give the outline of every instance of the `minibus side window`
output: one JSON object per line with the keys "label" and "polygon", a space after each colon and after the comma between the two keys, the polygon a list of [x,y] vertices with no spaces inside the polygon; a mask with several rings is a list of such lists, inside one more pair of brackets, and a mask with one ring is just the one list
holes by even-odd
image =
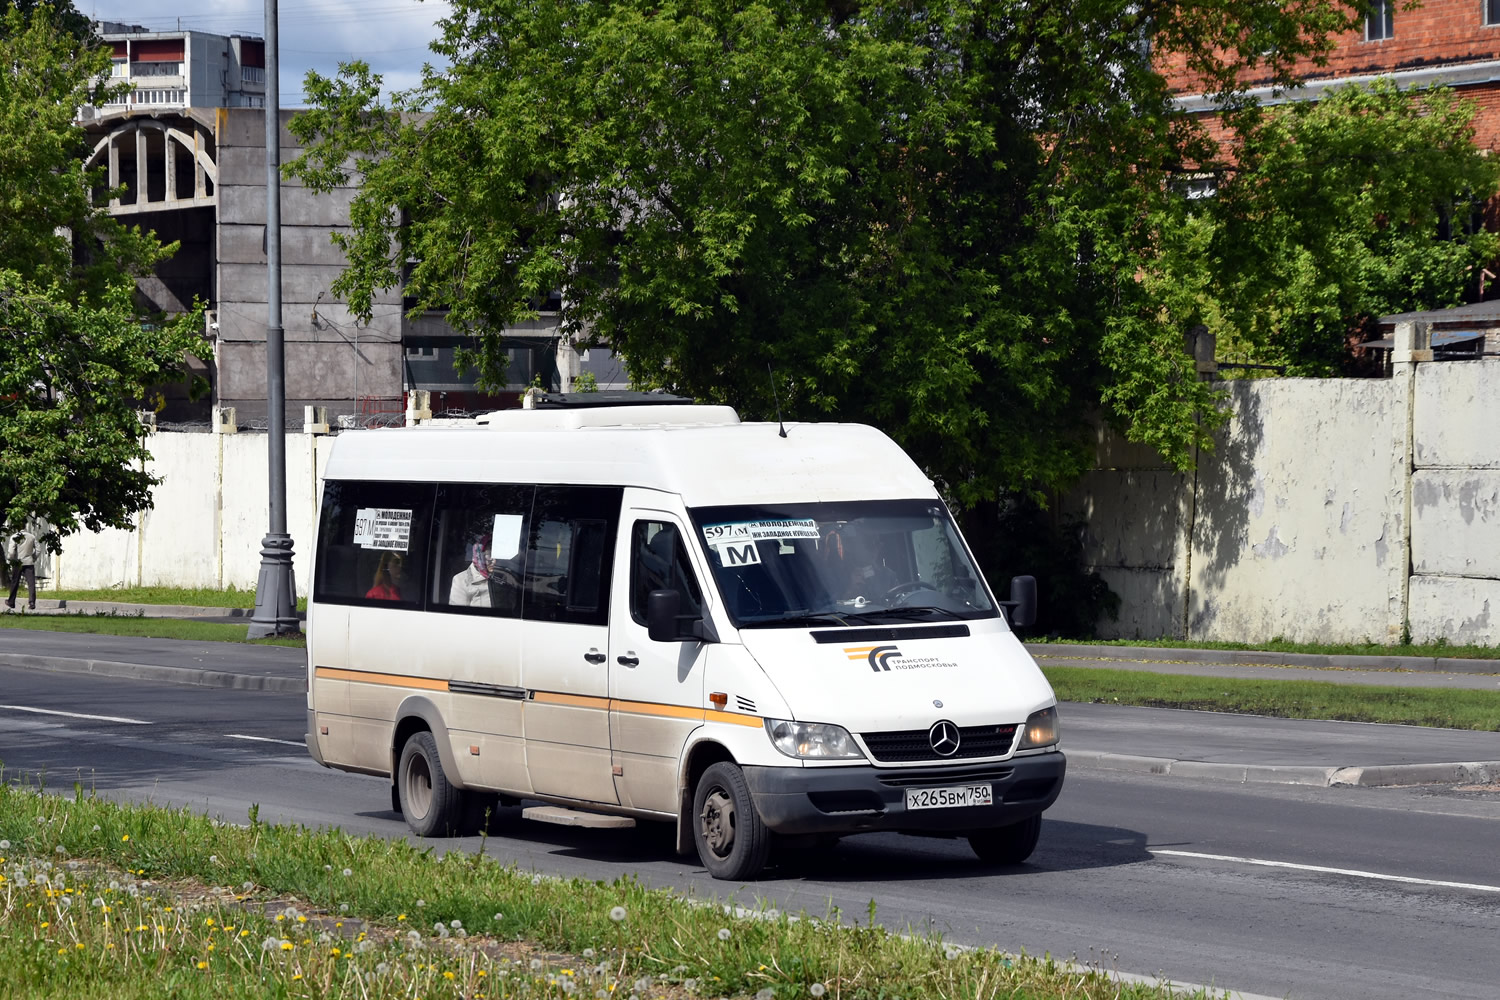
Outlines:
{"label": "minibus side window", "polygon": [[638,624],[646,625],[647,597],[652,590],[665,589],[677,590],[681,596],[680,615],[700,617],[702,607],[701,592],[686,554],[682,538],[675,525],[658,521],[638,520],[633,524],[631,549],[632,555],[630,604],[631,616]]}
{"label": "minibus side window", "polygon": [[522,612],[525,619],[599,625],[608,624],[608,599],[614,543],[622,490],[616,487],[542,486],[537,489],[530,525]]}
{"label": "minibus side window", "polygon": [[461,485],[445,484],[438,487],[433,525],[434,550],[429,585],[429,609],[499,617],[519,617],[521,612],[524,541],[535,487],[527,486],[480,484]]}
{"label": "minibus side window", "polygon": [[381,482],[328,481],[324,485],[315,563],[314,600],[322,603],[349,604],[413,609],[420,608],[434,487],[424,484]]}

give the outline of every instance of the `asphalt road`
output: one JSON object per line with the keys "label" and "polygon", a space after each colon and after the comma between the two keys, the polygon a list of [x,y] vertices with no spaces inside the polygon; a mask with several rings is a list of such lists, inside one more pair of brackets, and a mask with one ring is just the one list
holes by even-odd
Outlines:
{"label": "asphalt road", "polygon": [[[877,835],[847,840],[830,853],[791,853],[740,896],[767,898],[782,908],[863,913],[873,897],[887,926],[933,928],[958,941],[1099,962],[1114,969],[1274,996],[1360,999],[1495,996],[1500,968],[1500,790],[1444,788],[1324,788],[1239,784],[1074,768],[1059,802],[1047,815],[1041,844],[1029,865],[1002,871],[981,869],[962,842]],[[262,818],[404,837],[406,826],[389,810],[385,781],[324,770],[302,750],[303,697],[0,668],[0,757],[9,780],[19,771],[44,772],[49,785],[70,790],[74,779],[119,798],[190,805],[238,822],[256,802]],[[509,809],[486,851],[539,871],[601,879],[634,872],[646,882],[714,896],[734,889],[709,879],[693,860],[673,856],[667,830],[586,831],[529,823]],[[1090,719],[1095,739],[1111,718],[1066,705],[1063,718]]]}

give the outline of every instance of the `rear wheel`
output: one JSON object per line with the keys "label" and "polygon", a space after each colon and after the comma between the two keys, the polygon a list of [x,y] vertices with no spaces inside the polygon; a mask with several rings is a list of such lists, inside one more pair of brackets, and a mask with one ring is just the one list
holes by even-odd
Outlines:
{"label": "rear wheel", "polygon": [[741,768],[731,763],[719,762],[706,769],[699,781],[695,792],[692,818],[695,841],[699,857],[711,876],[718,879],[739,880],[752,878],[764,867],[770,847],[771,836],[756,810]]}
{"label": "rear wheel", "polygon": [[463,818],[463,793],[449,781],[443,770],[436,743],[431,733],[425,730],[413,734],[403,747],[398,766],[398,787],[401,811],[413,832],[424,837],[457,835]]}
{"label": "rear wheel", "polygon": [[967,836],[971,847],[981,860],[991,864],[1021,864],[1032,854],[1038,842],[1041,825],[1041,815],[1037,814],[1025,820],[1005,826],[972,832]]}

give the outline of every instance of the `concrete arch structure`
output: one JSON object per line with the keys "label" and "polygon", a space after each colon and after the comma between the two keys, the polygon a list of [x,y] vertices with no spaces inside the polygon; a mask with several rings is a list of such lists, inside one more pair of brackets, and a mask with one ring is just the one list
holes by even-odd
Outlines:
{"label": "concrete arch structure", "polygon": [[[213,126],[192,114],[174,114],[146,117],[126,115],[112,121],[107,118],[94,121],[92,130],[107,128],[86,160],[86,168],[96,167],[102,159],[107,165],[107,182],[110,189],[126,188],[125,197],[111,197],[108,206],[109,214],[121,215],[217,205],[218,169],[215,157],[216,144]],[[121,159],[124,152],[130,153],[130,159]]]}

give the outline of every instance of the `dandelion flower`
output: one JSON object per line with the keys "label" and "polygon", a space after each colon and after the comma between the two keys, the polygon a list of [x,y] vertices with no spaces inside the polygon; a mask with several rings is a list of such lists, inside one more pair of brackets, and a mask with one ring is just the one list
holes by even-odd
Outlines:
{"label": "dandelion flower", "polygon": [[731,936],[731,931],[727,928],[722,928],[716,933],[720,941],[728,941]]}
{"label": "dandelion flower", "polygon": [[197,968],[200,970],[204,970],[208,968],[208,962],[201,960],[197,964]]}
{"label": "dandelion flower", "polygon": [[813,983],[810,988],[810,994],[815,998],[821,998],[826,992],[826,987],[821,983]]}
{"label": "dandelion flower", "polygon": [[949,960],[953,960],[959,957],[961,953],[959,949],[951,946],[945,949],[945,958]]}
{"label": "dandelion flower", "polygon": [[683,982],[684,989],[691,993],[696,991],[698,986],[698,981],[694,978],[688,978]]}
{"label": "dandelion flower", "polygon": [[627,915],[626,909],[622,906],[617,905],[610,910],[609,915],[610,920],[617,923],[625,920]]}
{"label": "dandelion flower", "polygon": [[349,904],[346,902],[341,902],[339,905],[340,913],[347,913],[349,909]]}
{"label": "dandelion flower", "polygon": [[425,900],[420,898],[416,900],[415,905],[418,908],[425,908],[427,904]]}
{"label": "dandelion flower", "polygon": [[582,953],[582,957],[592,960],[596,954],[595,950],[591,948],[585,948]]}
{"label": "dandelion flower", "polygon": [[504,918],[503,912],[497,911],[493,916],[493,920],[496,922],[501,922]]}
{"label": "dandelion flower", "polygon": [[346,867],[342,871],[342,875],[346,877],[352,876],[352,869]]}
{"label": "dandelion flower", "polygon": [[95,824],[92,828],[92,832],[101,832],[101,825]]}
{"label": "dandelion flower", "polygon": [[381,962],[376,965],[376,973],[381,976],[386,975],[390,969],[389,963]]}
{"label": "dandelion flower", "polygon": [[542,876],[538,874],[533,876],[531,883],[534,886],[540,885],[542,880]]}
{"label": "dandelion flower", "polygon": [[291,941],[287,939],[281,939],[279,942],[279,948],[283,951],[292,951],[295,947]]}
{"label": "dandelion flower", "polygon": [[124,834],[121,838],[121,842],[127,842],[131,839],[129,834]]}
{"label": "dandelion flower", "polygon": [[768,987],[762,989],[756,993],[756,1000],[774,1000],[775,994],[774,990]]}
{"label": "dandelion flower", "polygon": [[9,840],[0,840],[0,850],[8,850],[11,846]]}
{"label": "dandelion flower", "polygon": [[63,845],[57,845],[55,849],[56,853],[60,855],[65,855],[68,853],[66,849]]}
{"label": "dandelion flower", "polygon": [[332,871],[332,864],[326,864],[323,866],[325,869],[325,871]]}
{"label": "dandelion flower", "polygon": [[94,897],[92,901],[91,900],[91,905],[95,907],[102,907],[105,905],[103,899],[100,897]]}
{"label": "dandelion flower", "polygon": [[537,971],[541,969],[544,963],[538,958],[533,958],[530,962],[530,967],[532,971]]}

